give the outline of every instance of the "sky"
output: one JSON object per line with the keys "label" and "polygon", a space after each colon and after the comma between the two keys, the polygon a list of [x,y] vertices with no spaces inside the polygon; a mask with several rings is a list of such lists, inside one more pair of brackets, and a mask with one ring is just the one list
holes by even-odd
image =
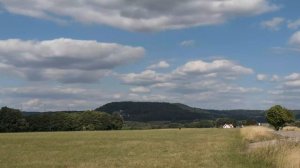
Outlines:
{"label": "sky", "polygon": [[107,103],[117,101],[144,101],[182,103],[196,107],[210,109],[266,109],[277,103],[291,109],[300,109],[300,1],[290,0],[130,0],[88,0],[84,1],[74,0],[0,0],[0,106],[7,106],[27,111],[80,110],[93,109]]}

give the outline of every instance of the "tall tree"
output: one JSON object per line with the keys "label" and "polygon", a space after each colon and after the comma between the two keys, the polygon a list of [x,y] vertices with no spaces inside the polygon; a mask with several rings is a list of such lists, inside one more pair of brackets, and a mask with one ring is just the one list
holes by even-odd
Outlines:
{"label": "tall tree", "polygon": [[294,115],[287,109],[279,105],[276,105],[267,110],[266,117],[267,120],[270,125],[274,126],[275,129],[278,130],[284,127],[286,123],[290,123],[294,121]]}

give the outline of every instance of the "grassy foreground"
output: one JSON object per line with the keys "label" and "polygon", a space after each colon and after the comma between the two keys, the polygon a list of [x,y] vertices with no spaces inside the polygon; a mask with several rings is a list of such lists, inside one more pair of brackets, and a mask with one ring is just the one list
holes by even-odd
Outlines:
{"label": "grassy foreground", "polygon": [[[240,130],[242,137],[243,141],[252,143],[252,148],[249,148],[249,152],[247,154],[249,158],[254,161],[256,159],[260,161],[264,159],[264,163],[260,166],[275,168],[300,168],[300,146],[299,142],[295,141],[296,140],[276,136],[273,132],[274,130],[264,127],[247,127]],[[291,131],[290,130],[294,131],[298,131],[300,128],[291,127],[287,127],[283,130]]]}
{"label": "grassy foreground", "polygon": [[172,167],[176,168],[189,167],[194,168],[204,167],[215,168],[220,167],[224,168],[228,167],[232,168],[245,167],[260,167],[261,163],[256,159],[254,164],[245,154],[242,154],[243,146],[240,134],[238,129],[171,129],[167,130],[154,130],[132,131],[117,131],[103,132],[99,131],[89,132],[67,132],[45,133],[22,133],[0,134],[0,168],[13,167],[43,168],[54,167],[94,168],[103,167],[107,168],[112,167],[141,167],[145,168],[150,167]]}

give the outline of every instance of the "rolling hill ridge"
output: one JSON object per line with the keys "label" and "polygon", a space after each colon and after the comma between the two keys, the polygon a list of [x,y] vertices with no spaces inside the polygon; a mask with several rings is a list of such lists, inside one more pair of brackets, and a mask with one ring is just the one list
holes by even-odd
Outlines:
{"label": "rolling hill ridge", "polygon": [[130,121],[139,121],[143,122],[152,121],[180,121],[185,120],[189,121],[196,120],[214,120],[217,118],[230,118],[238,120],[245,120],[250,119],[255,120],[259,122],[265,122],[264,111],[262,110],[213,110],[197,108],[191,107],[184,104],[177,103],[155,102],[133,102],[127,101],[129,102],[114,102],[106,104],[96,109],[96,111],[101,111],[109,113],[118,112],[123,116],[125,120]]}

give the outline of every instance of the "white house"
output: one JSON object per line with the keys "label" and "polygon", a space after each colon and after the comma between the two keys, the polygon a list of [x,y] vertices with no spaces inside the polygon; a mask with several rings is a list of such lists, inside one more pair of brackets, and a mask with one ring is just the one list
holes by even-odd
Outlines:
{"label": "white house", "polygon": [[233,128],[235,127],[231,124],[225,124],[224,123],[223,128]]}

